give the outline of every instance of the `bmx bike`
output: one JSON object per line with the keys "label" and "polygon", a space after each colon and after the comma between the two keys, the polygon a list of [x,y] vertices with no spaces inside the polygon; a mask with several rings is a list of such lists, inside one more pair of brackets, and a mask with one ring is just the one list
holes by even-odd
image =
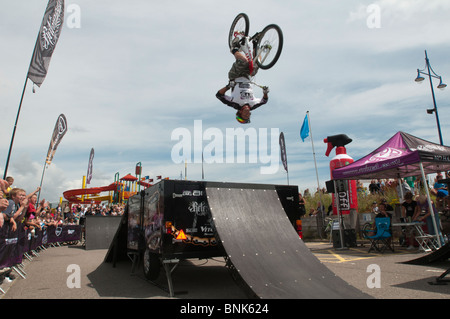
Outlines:
{"label": "bmx bike", "polygon": [[322,235],[325,239],[329,239],[330,243],[332,242],[332,233],[333,225],[335,220],[331,218],[327,217],[326,217],[324,221],[324,226],[323,224],[322,230],[321,237]]}
{"label": "bmx bike", "polygon": [[[269,24],[260,32],[255,33],[252,37],[248,35],[250,26],[249,17],[244,13],[240,13],[235,18],[231,25],[228,38],[228,42],[230,49],[238,41],[240,45],[240,49],[246,56],[249,62],[249,67],[252,71],[255,62],[259,68],[266,70],[272,68],[278,60],[281,54],[283,46],[283,34],[281,28],[275,24]],[[253,47],[249,46],[252,42]]]}

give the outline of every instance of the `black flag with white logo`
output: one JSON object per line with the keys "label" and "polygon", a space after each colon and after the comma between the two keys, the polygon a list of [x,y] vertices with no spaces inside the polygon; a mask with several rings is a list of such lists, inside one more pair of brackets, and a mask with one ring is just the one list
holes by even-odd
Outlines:
{"label": "black flag with white logo", "polygon": [[281,132],[279,138],[279,142],[281,154],[281,158],[285,171],[288,172],[287,158],[286,151],[285,141],[284,134],[285,133]]}
{"label": "black flag with white logo", "polygon": [[94,152],[94,148],[92,148],[90,154],[89,158],[88,167],[86,178],[86,184],[90,184],[91,178],[92,180],[93,170],[93,166]]}
{"label": "black flag with white logo", "polygon": [[64,114],[61,114],[58,118],[53,132],[49,147],[48,152],[46,159],[46,162],[48,165],[51,164],[53,157],[60,142],[63,137],[67,131],[67,122],[66,118]]}
{"label": "black flag with white logo", "polygon": [[61,32],[63,26],[64,16],[64,0],[49,0],[44,16],[35,46],[33,56],[29,68],[27,77],[35,84],[40,87],[46,76],[50,62],[50,60]]}

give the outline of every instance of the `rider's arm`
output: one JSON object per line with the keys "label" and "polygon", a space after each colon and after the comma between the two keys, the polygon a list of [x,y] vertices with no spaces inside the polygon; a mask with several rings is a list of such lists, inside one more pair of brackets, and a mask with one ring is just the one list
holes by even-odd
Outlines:
{"label": "rider's arm", "polygon": [[268,99],[268,98],[267,94],[265,94],[262,99],[251,107],[250,110],[254,110],[259,107],[267,103]]}
{"label": "rider's arm", "polygon": [[234,109],[238,110],[242,107],[239,104],[231,101],[231,97],[224,94],[231,88],[228,86],[225,87],[221,89],[216,93],[216,97],[223,103],[229,106],[234,108]]}
{"label": "rider's arm", "polygon": [[259,99],[259,102],[257,99],[257,103],[252,106],[251,109],[252,110],[253,110],[261,106],[262,105],[266,104],[268,100],[268,94],[269,90],[268,87],[263,87],[263,98]]}
{"label": "rider's arm", "polygon": [[228,85],[224,87],[217,92],[217,94],[224,95],[225,95],[225,93],[230,89],[230,85],[229,87]]}

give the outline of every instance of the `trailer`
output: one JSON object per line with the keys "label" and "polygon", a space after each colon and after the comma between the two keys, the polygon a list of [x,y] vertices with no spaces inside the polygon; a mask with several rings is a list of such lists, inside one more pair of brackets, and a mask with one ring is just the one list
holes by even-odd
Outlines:
{"label": "trailer", "polygon": [[169,266],[178,264],[181,259],[198,258],[209,258],[223,256],[223,250],[216,240],[214,228],[206,199],[204,183],[198,182],[163,180],[157,184],[130,198],[128,202],[128,236],[127,247],[129,251],[135,251],[143,256],[144,273],[147,279],[154,280],[159,276],[162,267],[168,276],[171,271]]}
{"label": "trailer", "polygon": [[[223,246],[216,231],[208,202],[206,187],[274,188],[274,185],[226,183],[198,181],[164,180],[129,198],[126,209],[127,215],[127,253],[136,257],[135,262],[143,261],[144,276],[150,281],[154,281],[160,276],[161,270],[164,270],[168,282],[170,294],[173,295],[173,286],[171,274],[181,260],[196,258],[202,259],[227,256]],[[285,186],[281,185],[277,188],[286,207],[293,225],[299,217],[298,204],[298,188],[294,186]]]}
{"label": "trailer", "polygon": [[[366,296],[334,274],[314,256],[306,246],[295,229],[296,222],[300,217],[298,186],[170,180],[163,180],[129,199],[122,223],[105,258],[105,262],[115,260],[126,251],[128,257],[133,256],[133,269],[142,264],[147,279],[154,283],[163,269],[167,280],[169,296],[174,297],[172,273],[180,262],[186,259],[223,257],[233,277],[251,297],[260,298],[362,298]],[[126,248],[123,242],[126,237]]]}

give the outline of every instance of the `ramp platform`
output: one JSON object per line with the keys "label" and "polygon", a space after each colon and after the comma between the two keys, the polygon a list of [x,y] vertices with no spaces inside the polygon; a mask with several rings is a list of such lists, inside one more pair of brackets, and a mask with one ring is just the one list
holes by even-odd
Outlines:
{"label": "ramp platform", "polygon": [[338,277],[317,259],[309,250],[293,228],[283,208],[275,186],[271,185],[258,185],[243,188],[243,184],[235,184],[207,183],[206,188],[207,199],[218,237],[226,252],[229,262],[256,297],[268,299],[311,298],[331,299],[366,298],[370,297]]}
{"label": "ramp platform", "polygon": [[447,243],[438,249],[424,256],[408,261],[404,262],[405,264],[424,265],[430,264],[438,262],[442,262],[448,260],[450,257],[450,243]]}

